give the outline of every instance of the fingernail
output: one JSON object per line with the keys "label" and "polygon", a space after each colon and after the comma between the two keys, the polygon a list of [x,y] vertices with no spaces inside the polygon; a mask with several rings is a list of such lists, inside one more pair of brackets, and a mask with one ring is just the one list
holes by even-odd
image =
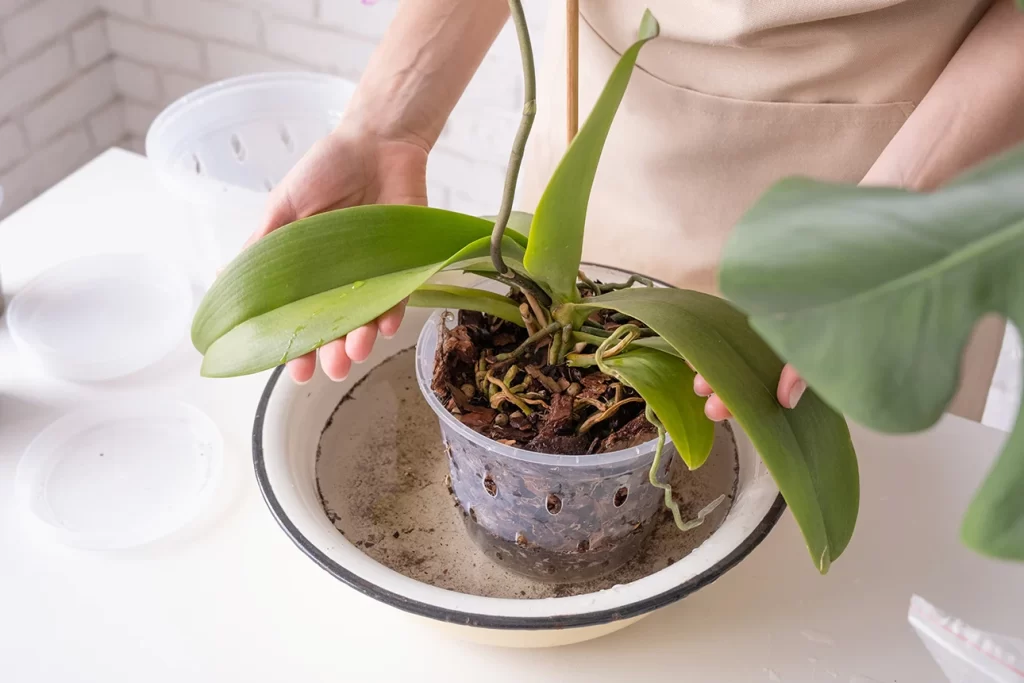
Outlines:
{"label": "fingernail", "polygon": [[800,379],[792,388],[789,397],[790,408],[796,408],[798,403],[805,391],[807,387],[806,383]]}
{"label": "fingernail", "polygon": [[307,379],[302,381],[296,380],[293,378],[294,383],[299,386],[303,386],[307,384],[311,381],[312,378]]}
{"label": "fingernail", "polygon": [[395,333],[388,334],[381,331],[381,336],[386,340],[390,340],[394,338],[395,337]]}

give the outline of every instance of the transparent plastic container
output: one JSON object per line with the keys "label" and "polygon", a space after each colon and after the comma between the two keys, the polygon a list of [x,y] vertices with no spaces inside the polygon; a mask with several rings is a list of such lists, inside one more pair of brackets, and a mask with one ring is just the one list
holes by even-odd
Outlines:
{"label": "transparent plastic container", "polygon": [[14,483],[14,498],[33,531],[57,543],[81,548],[112,549],[143,545],[177,532],[197,519],[213,501],[222,469],[223,441],[219,429],[209,417],[194,406],[174,400],[154,399],[140,395],[117,400],[94,402],[57,420],[39,433],[27,447],[17,467]]}
{"label": "transparent plastic container", "polygon": [[315,142],[335,128],[356,87],[352,82],[329,74],[301,73],[263,73],[227,79],[198,89],[171,104],[155,119],[146,136],[146,153],[168,188],[188,201],[196,210],[196,241],[204,264],[199,278],[209,285],[217,270],[238,254],[247,237],[259,226],[269,192]]}
{"label": "transparent plastic container", "polygon": [[1024,683],[1024,640],[1015,637],[981,631],[944,612],[917,595],[912,595],[908,620],[950,683]]}
{"label": "transparent plastic container", "polygon": [[[663,491],[649,484],[648,476],[655,452],[655,440],[630,449],[600,454],[575,456],[545,454],[502,445],[470,429],[452,416],[431,389],[436,347],[445,311],[437,311],[422,329],[416,348],[417,380],[427,402],[437,415],[449,460],[451,488],[472,539],[488,557],[515,572],[544,582],[563,583],[590,580],[614,571],[636,555],[653,528],[652,519],[663,507]],[[667,439],[659,478],[664,482],[676,458],[674,445]],[[608,269],[585,269],[593,277],[604,276]]]}
{"label": "transparent plastic container", "polygon": [[51,375],[77,381],[100,381],[125,376],[152,365],[173,351],[188,332],[193,295],[187,276],[171,263],[155,254],[137,253],[111,253],[79,257],[46,270],[20,289],[11,301],[6,314],[8,330],[20,353]]}

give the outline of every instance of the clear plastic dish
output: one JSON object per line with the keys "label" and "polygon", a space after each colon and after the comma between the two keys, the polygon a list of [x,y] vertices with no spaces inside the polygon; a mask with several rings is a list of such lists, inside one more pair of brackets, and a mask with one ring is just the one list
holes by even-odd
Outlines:
{"label": "clear plastic dish", "polygon": [[218,427],[202,412],[190,405],[174,401],[132,401],[98,404],[60,418],[38,435],[27,448],[17,468],[15,488],[19,506],[44,534],[65,545],[98,549],[124,548],[148,543],[170,534],[192,521],[210,499],[221,470],[223,443]]}
{"label": "clear plastic dish", "polygon": [[37,362],[50,374],[72,380],[103,380],[130,374],[154,363],[176,347],[189,328],[193,293],[187,278],[178,268],[158,257],[144,254],[103,254],[75,259],[46,271],[19,291],[10,302],[6,317],[10,332],[21,353]]}
{"label": "clear plastic dish", "polygon": [[146,254],[101,254],[68,261],[46,271],[15,295],[7,311],[7,326],[20,352],[36,360],[48,374],[72,380],[102,380],[125,376],[151,365],[176,347],[188,329],[193,296],[185,274],[166,260]]}

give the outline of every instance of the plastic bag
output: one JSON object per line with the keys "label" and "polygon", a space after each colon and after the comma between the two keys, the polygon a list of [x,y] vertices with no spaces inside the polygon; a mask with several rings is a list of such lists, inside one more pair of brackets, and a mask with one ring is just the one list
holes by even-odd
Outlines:
{"label": "plastic bag", "polygon": [[944,613],[919,596],[914,595],[911,600],[908,620],[951,683],[1024,683],[1024,641],[1009,636],[986,633],[973,628],[962,621]]}

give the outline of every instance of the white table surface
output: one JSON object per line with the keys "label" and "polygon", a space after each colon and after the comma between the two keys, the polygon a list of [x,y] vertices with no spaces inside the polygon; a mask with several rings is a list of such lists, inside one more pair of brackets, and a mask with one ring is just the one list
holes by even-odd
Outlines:
{"label": "white table surface", "polygon": [[[750,557],[716,583],[612,636],[567,648],[530,651],[503,650],[450,641],[403,614],[354,592],[315,566],[280,532],[261,500],[252,473],[248,434],[265,375],[231,380],[200,379],[199,357],[184,338],[178,351],[135,377],[82,386],[47,378],[20,360],[5,327],[0,333],[0,682],[39,682],[372,681],[376,680],[511,681],[647,681],[922,682],[944,680],[905,619],[914,592],[982,629],[1024,636],[1024,565],[997,562],[974,555],[958,544],[958,525],[967,502],[1006,437],[1001,432],[949,416],[927,434],[905,437],[880,436],[855,428],[862,478],[861,513],[853,543],[825,578],[816,574],[789,514]],[[224,432],[226,466],[218,504],[188,531],[144,548],[114,552],[82,551],[53,545],[33,534],[11,500],[15,465],[32,436],[60,415],[98,397],[140,395],[180,397],[207,411]],[[45,268],[83,253],[144,247],[190,259],[188,207],[166,193],[143,157],[112,149],[0,224],[0,271],[7,296]]]}

